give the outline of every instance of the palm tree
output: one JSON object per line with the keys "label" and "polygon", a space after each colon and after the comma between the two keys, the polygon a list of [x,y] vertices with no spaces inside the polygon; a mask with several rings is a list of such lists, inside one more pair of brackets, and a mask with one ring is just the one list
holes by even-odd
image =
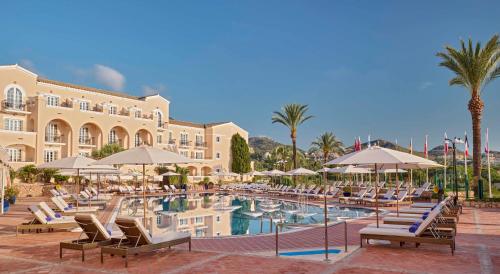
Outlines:
{"label": "palm tree", "polygon": [[482,49],[479,41],[474,48],[472,39],[469,39],[467,47],[463,40],[460,41],[461,45],[461,49],[456,49],[450,46],[445,47],[446,51],[437,53],[437,56],[443,59],[439,65],[447,68],[455,73],[455,77],[449,81],[449,85],[457,85],[465,87],[469,90],[471,97],[468,103],[468,109],[471,113],[473,133],[473,186],[475,191],[480,176],[481,166],[481,118],[484,104],[481,98],[481,91],[491,81],[500,76],[500,50],[499,35],[494,35]]}
{"label": "palm tree", "polygon": [[292,156],[293,160],[293,166],[295,170],[297,167],[297,150],[296,146],[297,134],[297,129],[299,125],[314,117],[310,115],[305,115],[308,109],[308,105],[292,104],[288,104],[283,107],[281,112],[277,111],[273,112],[272,123],[278,123],[282,124],[286,126],[290,129],[290,136],[292,140],[292,144],[293,154]]}
{"label": "palm tree", "polygon": [[336,155],[343,153],[344,150],[343,143],[339,140],[337,138],[332,132],[326,132],[320,136],[314,141],[312,142],[312,146],[323,153],[323,158],[325,162],[327,162],[330,155],[333,154],[338,154]]}

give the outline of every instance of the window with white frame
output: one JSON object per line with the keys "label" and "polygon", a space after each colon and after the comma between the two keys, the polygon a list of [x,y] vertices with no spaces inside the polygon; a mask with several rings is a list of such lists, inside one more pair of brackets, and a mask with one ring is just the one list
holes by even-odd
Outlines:
{"label": "window with white frame", "polygon": [[58,151],[54,150],[44,150],[44,162],[50,162],[56,160],[57,160],[58,155]]}
{"label": "window with white frame", "polygon": [[19,119],[7,118],[5,118],[4,121],[4,128],[5,130],[14,131],[22,131],[23,129],[23,121]]}
{"label": "window with white frame", "polygon": [[85,111],[87,111],[91,108],[89,107],[90,105],[88,101],[80,101],[79,105],[80,109],[80,110]]}
{"label": "window with white frame", "polygon": [[89,128],[87,127],[81,127],[79,131],[79,143],[82,144],[90,144],[90,139]]}
{"label": "window with white frame", "polygon": [[158,111],[157,114],[157,119],[158,117],[157,123],[157,127],[162,128],[163,126],[163,115],[162,113]]}
{"label": "window with white frame", "polygon": [[195,158],[198,159],[203,159],[203,152],[196,152],[195,154]]}
{"label": "window with white frame", "polygon": [[195,230],[196,237],[203,237],[204,235],[204,230],[199,228]]}
{"label": "window with white frame", "polygon": [[162,135],[157,135],[157,143],[160,144],[162,143]]}
{"label": "window with white frame", "polygon": [[169,131],[168,135],[169,139],[169,143],[172,143],[173,141],[173,132],[171,131]]}
{"label": "window with white frame", "polygon": [[84,151],[82,153],[82,151],[78,153],[80,156],[89,157],[91,156],[90,152]]}
{"label": "window with white frame", "polygon": [[59,106],[59,98],[58,96],[54,96],[50,95],[48,96],[47,97],[47,106]]}
{"label": "window with white frame", "polygon": [[109,133],[108,142],[109,144],[113,144],[117,143],[117,136],[116,131],[115,129],[111,129]]}
{"label": "window with white frame", "polygon": [[186,133],[181,133],[180,136],[180,145],[187,146],[188,144],[188,134]]}
{"label": "window with white frame", "polygon": [[216,155],[216,159],[220,159],[221,157],[221,156],[220,152],[217,152]]}
{"label": "window with white frame", "polygon": [[203,219],[205,218],[202,217],[196,217],[195,219],[195,223],[198,224],[199,224],[203,223]]}
{"label": "window with white frame", "polygon": [[185,157],[188,157],[189,153],[188,155],[188,151],[180,151],[180,154]]}
{"label": "window with white frame", "polygon": [[8,148],[7,151],[8,151],[9,161],[12,162],[21,162],[21,152],[22,152],[20,148]]}
{"label": "window with white frame", "polygon": [[186,218],[181,218],[183,219],[179,219],[179,225],[182,226],[188,225],[188,219]]}
{"label": "window with white frame", "polygon": [[117,106],[111,105],[110,107],[109,105],[108,113],[112,115],[116,115],[117,113]]}
{"label": "window with white frame", "polygon": [[49,142],[56,142],[58,138],[58,127],[56,123],[49,123],[46,128],[45,136],[45,140]]}
{"label": "window with white frame", "polygon": [[22,109],[23,105],[23,94],[21,90],[16,87],[12,87],[8,89],[7,94],[6,107],[12,109]]}
{"label": "window with white frame", "polygon": [[138,109],[136,109],[135,112],[135,118],[141,118],[142,114],[142,111]]}
{"label": "window with white frame", "polygon": [[203,136],[201,135],[197,135],[195,136],[196,146],[203,146]]}
{"label": "window with white frame", "polygon": [[135,147],[137,147],[141,145],[141,140],[139,132],[137,132],[134,137],[134,143]]}

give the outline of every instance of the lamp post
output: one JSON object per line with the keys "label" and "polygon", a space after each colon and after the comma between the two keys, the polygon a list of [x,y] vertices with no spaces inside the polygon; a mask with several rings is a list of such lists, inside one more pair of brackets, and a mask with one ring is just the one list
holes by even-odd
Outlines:
{"label": "lamp post", "polygon": [[455,194],[454,203],[456,206],[458,203],[458,187],[457,174],[456,155],[456,145],[457,143],[460,144],[465,142],[459,138],[455,137],[453,140],[446,138],[445,137],[445,142],[449,144],[451,143],[452,144],[453,154],[453,163],[454,183],[454,190]]}

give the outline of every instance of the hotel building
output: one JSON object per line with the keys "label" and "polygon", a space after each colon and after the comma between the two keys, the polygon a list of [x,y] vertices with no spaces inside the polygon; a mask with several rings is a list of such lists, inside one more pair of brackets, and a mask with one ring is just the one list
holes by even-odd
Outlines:
{"label": "hotel building", "polygon": [[197,159],[194,164],[186,165],[195,181],[217,171],[230,171],[231,162],[230,145],[232,136],[237,133],[248,141],[248,132],[231,122],[200,124],[176,120],[169,117],[169,101],[159,95],[138,97],[120,93],[45,79],[32,72],[17,65],[0,66],[0,91],[3,91],[0,112],[0,146],[8,149],[11,166],[16,169],[27,164],[37,164],[75,155],[89,155],[106,144],[116,143],[126,149],[144,144],[176,152],[193,159]]}

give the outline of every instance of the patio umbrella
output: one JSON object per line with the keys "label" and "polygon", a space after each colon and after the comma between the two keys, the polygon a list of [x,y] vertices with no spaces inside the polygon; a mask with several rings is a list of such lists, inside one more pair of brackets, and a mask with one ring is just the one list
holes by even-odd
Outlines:
{"label": "patio umbrella", "polygon": [[262,176],[266,175],[262,172],[254,170],[254,171],[249,172],[244,174],[244,175],[249,176]]}
{"label": "patio umbrella", "polygon": [[295,169],[285,173],[285,175],[294,176],[312,175],[317,175],[317,172],[308,169],[302,168],[299,168]]}
{"label": "patio umbrella", "polygon": [[282,176],[286,175],[286,173],[282,171],[275,169],[274,169],[270,171],[264,171],[263,174],[269,176],[273,177],[278,176]]}
{"label": "patio umbrella", "polygon": [[140,146],[114,154],[95,162],[94,164],[105,165],[125,164],[132,165],[142,165],[142,171],[144,210],[144,218],[143,223],[146,228],[146,215],[147,207],[145,191],[146,191],[146,176],[145,165],[166,164],[183,164],[192,162],[192,160],[179,154],[165,150],[147,146]]}
{"label": "patio umbrella", "polygon": [[[376,174],[376,181],[375,185],[376,197],[375,196],[377,227],[379,226],[378,213],[378,189],[379,175],[378,168],[394,168],[397,170],[400,168],[420,168],[437,167],[441,166],[433,161],[407,153],[377,146],[373,146],[363,150],[344,155],[325,164],[326,165],[357,165],[365,167],[373,167]],[[397,200],[397,211],[399,215],[399,205]],[[398,188],[396,192],[400,192]]]}
{"label": "patio umbrella", "polygon": [[179,175],[181,174],[177,173],[171,171],[169,171],[167,172],[159,175],[162,176],[181,176]]}
{"label": "patio umbrella", "polygon": [[38,165],[37,167],[42,169],[46,168],[50,168],[62,170],[76,170],[77,180],[77,186],[76,193],[77,197],[76,202],[76,207],[79,208],[79,201],[78,197],[80,190],[80,171],[87,169],[100,169],[105,168],[105,166],[99,165],[91,167],[95,160],[81,155],[80,155],[76,156],[73,156],[49,162]]}

